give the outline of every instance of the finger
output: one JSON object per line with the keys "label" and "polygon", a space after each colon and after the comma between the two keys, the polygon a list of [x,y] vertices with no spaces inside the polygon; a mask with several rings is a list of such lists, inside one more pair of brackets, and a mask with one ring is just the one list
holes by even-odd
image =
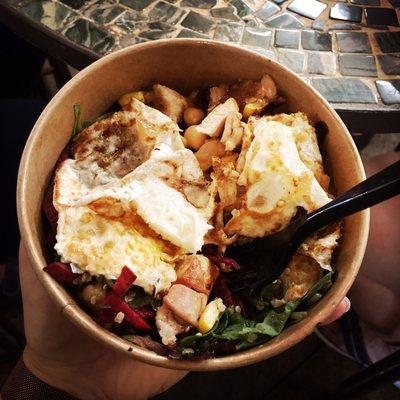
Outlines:
{"label": "finger", "polygon": [[331,323],[338,319],[345,313],[350,310],[351,305],[350,300],[346,297],[345,297],[336,308],[332,314],[324,321],[323,320],[322,325],[326,325]]}

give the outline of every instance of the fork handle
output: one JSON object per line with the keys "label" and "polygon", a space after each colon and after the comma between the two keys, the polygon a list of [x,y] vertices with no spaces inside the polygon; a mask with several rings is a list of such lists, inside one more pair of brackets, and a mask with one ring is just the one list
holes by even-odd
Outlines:
{"label": "fork handle", "polygon": [[305,221],[299,227],[295,234],[293,239],[298,238],[301,243],[304,239],[320,229],[334,222],[352,214],[375,205],[399,194],[400,194],[400,161],[398,161],[353,187],[322,207],[304,217]]}

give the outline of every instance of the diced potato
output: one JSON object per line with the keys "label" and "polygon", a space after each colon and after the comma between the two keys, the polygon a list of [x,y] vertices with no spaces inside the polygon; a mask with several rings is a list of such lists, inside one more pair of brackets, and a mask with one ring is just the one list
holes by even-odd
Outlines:
{"label": "diced potato", "polygon": [[205,334],[211,330],[218,319],[221,313],[225,311],[226,307],[223,303],[222,298],[217,298],[212,301],[208,303],[205,309],[201,315],[198,322],[198,328],[199,332]]}
{"label": "diced potato", "polygon": [[186,139],[186,143],[185,147],[188,147],[195,150],[199,150],[200,148],[205,142],[208,137],[207,135],[200,133],[196,130],[197,125],[193,125],[189,127],[185,130],[184,137]]}
{"label": "diced potato", "polygon": [[123,107],[127,105],[131,102],[132,98],[134,98],[144,103],[146,102],[145,99],[145,93],[142,91],[134,91],[136,92],[131,92],[127,93],[120,97],[118,101],[122,108]]}
{"label": "diced potato", "polygon": [[250,116],[255,115],[256,115],[262,111],[264,107],[264,105],[259,103],[249,103],[244,106],[243,113],[243,117],[246,121]]}
{"label": "diced potato", "polygon": [[225,154],[225,146],[217,139],[211,139],[203,144],[195,154],[196,157],[200,165],[200,168],[204,171],[208,170],[212,165],[212,158],[217,157],[222,158]]}

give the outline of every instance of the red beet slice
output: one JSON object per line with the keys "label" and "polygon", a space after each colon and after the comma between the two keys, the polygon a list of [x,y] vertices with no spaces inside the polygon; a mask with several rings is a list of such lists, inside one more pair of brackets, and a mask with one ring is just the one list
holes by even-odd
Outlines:
{"label": "red beet slice", "polygon": [[80,277],[80,274],[73,273],[71,270],[71,267],[67,264],[60,262],[53,262],[44,268],[44,270],[52,276],[57,282],[62,283],[72,283],[75,279]]}
{"label": "red beet slice", "polygon": [[209,260],[216,264],[221,265],[219,264],[224,264],[236,270],[238,270],[240,269],[240,265],[234,260],[233,259],[217,255],[213,255],[209,254],[205,253],[207,254],[204,254]]}
{"label": "red beet slice", "polygon": [[234,306],[238,305],[233,295],[230,291],[225,281],[221,275],[217,278],[217,279],[214,285],[213,290],[213,294],[217,297],[221,298],[225,306],[229,307],[230,306]]}
{"label": "red beet slice", "polygon": [[114,284],[112,288],[115,293],[119,296],[122,297],[127,293],[129,289],[137,278],[133,271],[128,268],[129,267],[123,266],[122,270],[120,275]]}
{"label": "red beet slice", "polygon": [[244,304],[241,299],[237,296],[231,293],[223,277],[220,275],[217,279],[214,285],[213,289],[213,293],[215,297],[221,298],[225,306],[229,307],[232,306],[239,306],[241,310],[241,314],[247,318],[247,313]]}
{"label": "red beet slice", "polygon": [[53,194],[54,184],[53,180],[52,180],[46,192],[42,205],[42,209],[50,225],[52,233],[55,235],[57,231],[58,213],[53,204]]}
{"label": "red beet slice", "polygon": [[103,308],[99,310],[98,311],[94,317],[97,323],[103,326],[109,325],[113,323],[114,321],[115,316],[115,312],[110,309],[111,308]]}
{"label": "red beet slice", "polygon": [[107,304],[109,305],[112,311],[116,313],[121,312],[125,315],[124,319],[132,326],[137,329],[147,330],[151,330],[150,325],[135,311],[126,303],[114,292],[111,292],[107,295],[106,300]]}
{"label": "red beet slice", "polygon": [[135,310],[141,317],[147,320],[149,319],[153,319],[155,317],[155,313],[153,309],[151,307],[147,306],[143,306],[139,307],[136,307]]}

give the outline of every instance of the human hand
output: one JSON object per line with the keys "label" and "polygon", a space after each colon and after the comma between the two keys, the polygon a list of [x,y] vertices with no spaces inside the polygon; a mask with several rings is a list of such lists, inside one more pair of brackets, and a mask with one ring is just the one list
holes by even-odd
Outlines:
{"label": "human hand", "polygon": [[[25,328],[27,344],[23,355],[24,361],[29,370],[43,381],[78,398],[85,400],[105,400],[146,399],[164,391],[173,385],[185,376],[188,372],[170,370],[152,366],[133,360],[98,343],[76,327],[59,312],[39,282],[30,264],[24,248],[21,244],[19,261],[21,285],[23,297]],[[348,310],[351,304],[346,297],[339,305],[325,324],[332,322]]]}
{"label": "human hand", "polygon": [[19,266],[24,309],[25,332],[27,344],[23,356],[25,364],[31,372],[44,382],[73,396],[85,400],[105,400],[146,399],[164,391],[183,378],[188,372],[178,371],[156,367],[133,360],[100,344],[83,332],[69,321],[56,307],[42,287],[36,276],[28,259],[25,248],[20,245]]}

